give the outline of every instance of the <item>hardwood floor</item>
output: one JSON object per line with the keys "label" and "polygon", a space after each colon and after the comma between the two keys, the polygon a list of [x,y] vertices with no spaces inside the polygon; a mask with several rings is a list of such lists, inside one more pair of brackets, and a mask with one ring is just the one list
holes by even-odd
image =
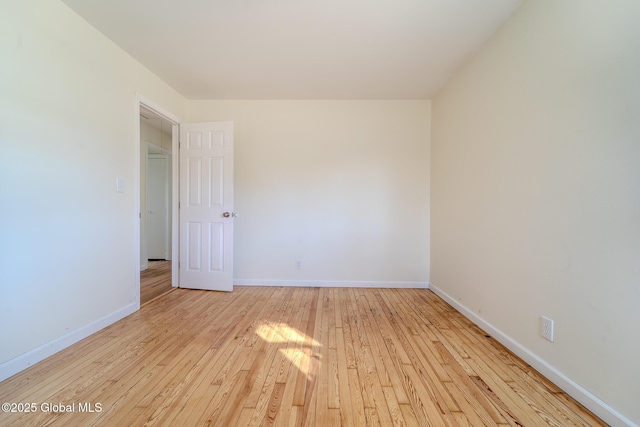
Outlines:
{"label": "hardwood floor", "polygon": [[171,280],[171,261],[148,261],[148,268],[140,273],[140,299],[141,305],[172,289]]}
{"label": "hardwood floor", "polygon": [[[141,310],[0,384],[0,402],[35,403],[35,413],[0,413],[1,426],[152,426],[247,426],[251,425],[306,426],[595,426],[604,423],[428,290],[391,289],[237,287],[230,293],[176,289],[146,304]],[[47,404],[75,405],[64,411],[46,412]],[[85,404],[101,408],[100,412],[87,412]]]}

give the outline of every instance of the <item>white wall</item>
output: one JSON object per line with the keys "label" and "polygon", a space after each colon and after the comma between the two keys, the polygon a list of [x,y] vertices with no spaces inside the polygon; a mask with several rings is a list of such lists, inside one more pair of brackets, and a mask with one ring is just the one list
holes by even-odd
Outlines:
{"label": "white wall", "polygon": [[148,267],[147,230],[147,208],[146,204],[147,188],[147,161],[148,151],[146,142],[155,136],[160,134],[160,132],[154,132],[154,128],[148,124],[146,119],[140,117],[140,178],[140,211],[141,215],[140,220],[140,270],[146,270]]}
{"label": "white wall", "polygon": [[[462,71],[439,93],[433,103],[432,166],[432,286],[448,295],[455,304],[495,328],[532,355],[547,372],[555,372],[610,405],[614,416],[599,410],[612,423],[621,424],[624,416],[640,424],[640,249],[640,16],[640,3],[635,0],[538,0],[526,2]],[[551,316],[557,324],[554,344],[539,336],[539,315]]]}
{"label": "white wall", "polygon": [[[140,117],[140,210],[141,214],[140,223],[140,269],[144,270],[148,268],[147,220],[147,206],[146,202],[147,194],[147,175],[148,143],[154,144],[158,147],[163,148],[170,153],[172,152],[172,135],[166,131],[150,124],[149,120],[159,121],[162,119],[156,118],[147,119]],[[172,233],[169,231],[167,243],[169,250],[167,254],[167,260],[173,259],[170,248],[172,247]],[[171,157],[169,157],[169,188],[171,188],[172,175],[171,170]],[[172,222],[172,209],[169,209],[167,217],[170,225]],[[162,127],[171,130],[171,125],[168,123]],[[171,194],[169,194],[169,206],[171,206]]]}
{"label": "white wall", "polygon": [[[135,202],[138,191],[135,173],[139,156],[136,150],[137,129],[136,92],[178,115],[184,114],[184,99],[59,1],[45,0],[8,0],[0,3],[0,56],[2,63],[0,70],[0,175],[0,326],[0,374],[4,376],[52,351],[136,308],[137,240],[135,232],[138,215]],[[124,178],[125,193],[116,193],[116,177]]]}
{"label": "white wall", "polygon": [[[402,282],[416,282],[425,286],[429,276],[429,197],[430,101],[188,101],[188,121],[234,120],[235,124],[235,209],[240,215],[235,222],[235,277],[237,283],[281,283],[284,279],[303,285],[311,281],[346,281],[392,285]],[[302,270],[294,270],[295,259],[302,260]]]}

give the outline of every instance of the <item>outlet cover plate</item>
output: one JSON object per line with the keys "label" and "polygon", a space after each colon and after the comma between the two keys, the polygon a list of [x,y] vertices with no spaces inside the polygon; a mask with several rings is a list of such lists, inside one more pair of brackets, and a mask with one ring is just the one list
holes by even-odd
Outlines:
{"label": "outlet cover plate", "polygon": [[540,332],[541,336],[554,343],[554,321],[547,317],[541,315]]}

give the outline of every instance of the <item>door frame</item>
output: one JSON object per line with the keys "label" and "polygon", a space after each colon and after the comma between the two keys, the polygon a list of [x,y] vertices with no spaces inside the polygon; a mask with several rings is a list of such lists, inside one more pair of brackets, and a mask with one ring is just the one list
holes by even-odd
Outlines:
{"label": "door frame", "polygon": [[180,119],[175,115],[149,99],[138,93],[136,95],[135,109],[136,137],[134,143],[135,151],[134,155],[135,163],[134,181],[133,190],[135,194],[135,222],[134,243],[135,265],[135,285],[134,293],[136,309],[140,309],[140,234],[141,200],[140,194],[141,172],[141,164],[140,117],[141,107],[150,111],[172,124],[172,145],[171,154],[172,186],[171,190],[172,198],[172,204],[171,208],[172,216],[171,224],[172,228],[171,262],[172,268],[172,287],[178,287],[179,283],[178,269],[179,253],[179,220],[178,216],[179,188],[178,151]]}

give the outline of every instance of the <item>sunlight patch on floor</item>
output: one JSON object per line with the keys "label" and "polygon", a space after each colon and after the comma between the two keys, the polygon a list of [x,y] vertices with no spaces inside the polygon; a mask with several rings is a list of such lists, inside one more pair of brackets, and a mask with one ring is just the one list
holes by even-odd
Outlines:
{"label": "sunlight patch on floor", "polygon": [[314,380],[317,370],[317,366],[318,358],[311,358],[311,349],[289,348],[279,350],[298,370],[306,376],[309,381]]}
{"label": "sunlight patch on floor", "polygon": [[257,327],[256,332],[261,338],[270,343],[282,343],[293,342],[299,344],[310,346],[323,346],[318,342],[305,334],[285,323],[270,323],[268,322]]}
{"label": "sunlight patch on floor", "polygon": [[258,326],[255,331],[258,336],[267,342],[274,344],[283,344],[279,351],[296,367],[298,371],[306,376],[308,381],[314,381],[317,374],[319,363],[319,357],[313,355],[313,347],[322,347],[322,344],[295,328],[285,323],[266,322]]}

